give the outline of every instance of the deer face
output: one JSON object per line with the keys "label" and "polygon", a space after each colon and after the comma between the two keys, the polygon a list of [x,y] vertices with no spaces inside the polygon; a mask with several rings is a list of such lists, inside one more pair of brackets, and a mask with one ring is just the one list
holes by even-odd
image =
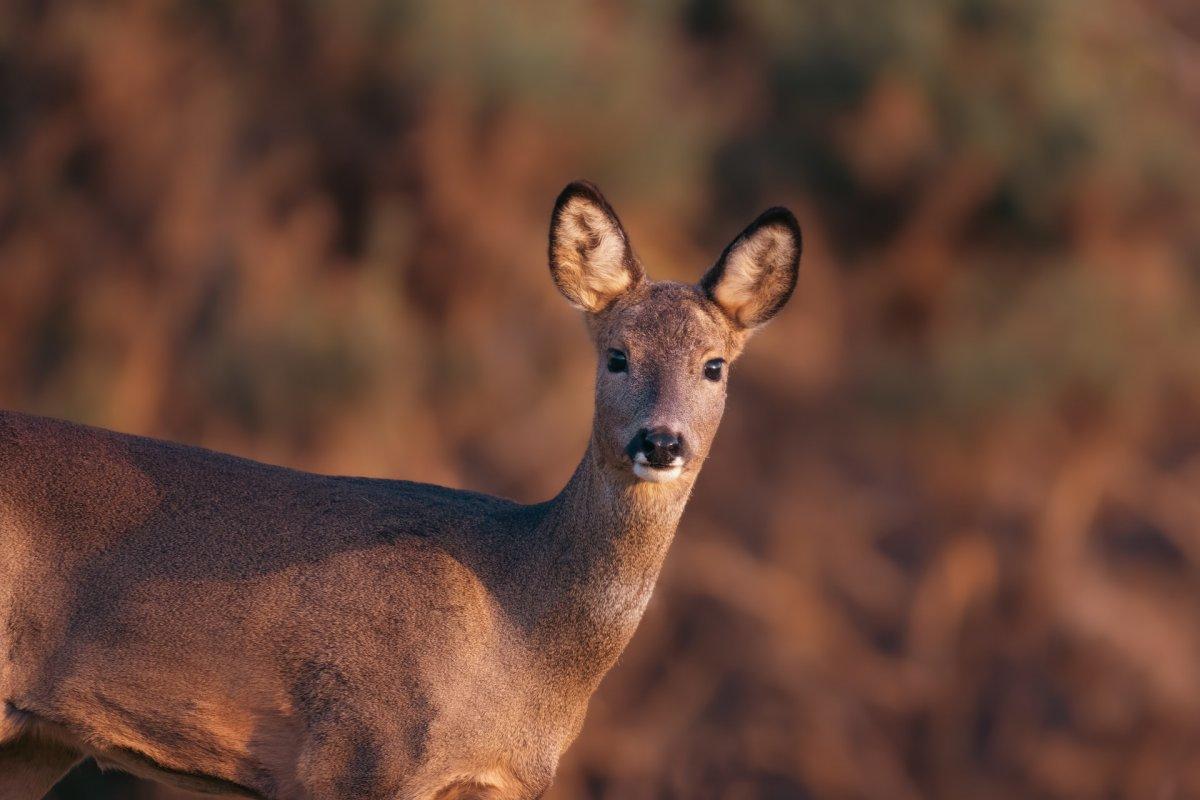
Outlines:
{"label": "deer face", "polygon": [[550,227],[550,264],[552,277],[562,293],[585,313],[598,356],[593,446],[602,463],[631,480],[666,484],[686,474],[694,475],[706,456],[724,410],[728,366],[737,357],[752,331],[770,318],[784,305],[794,289],[801,249],[800,229],[791,213],[781,208],[769,209],[736,238],[697,285],[648,281],[616,214],[593,185],[580,182],[569,185],[558,198]]}

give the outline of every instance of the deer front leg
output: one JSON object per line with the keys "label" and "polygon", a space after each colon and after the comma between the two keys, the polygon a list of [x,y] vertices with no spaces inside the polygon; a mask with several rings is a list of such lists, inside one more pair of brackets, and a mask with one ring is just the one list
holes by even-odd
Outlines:
{"label": "deer front leg", "polygon": [[34,740],[28,736],[0,746],[0,796],[6,800],[40,800],[81,758],[79,753],[58,743]]}
{"label": "deer front leg", "polygon": [[465,781],[455,783],[438,792],[433,800],[501,800],[502,795],[497,788],[472,781]]}
{"label": "deer front leg", "polygon": [[454,783],[443,788],[434,795],[432,800],[540,800],[546,792],[546,787],[536,788],[524,786],[516,786],[502,787],[468,780]]}

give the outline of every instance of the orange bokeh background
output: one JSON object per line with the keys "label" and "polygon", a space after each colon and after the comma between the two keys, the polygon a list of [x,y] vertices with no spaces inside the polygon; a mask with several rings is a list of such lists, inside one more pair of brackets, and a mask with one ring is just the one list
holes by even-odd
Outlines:
{"label": "orange bokeh background", "polygon": [[[551,202],[566,181],[587,176],[609,194],[652,277],[693,281],[758,210],[785,203],[799,215],[807,242],[797,296],[733,369],[727,417],[640,631],[600,690],[580,739],[565,757],[551,798],[1186,798],[1200,795],[1200,13],[1186,0],[1023,0],[582,2],[485,4],[298,0],[10,2],[0,14],[0,405],[215,448],[304,469],[409,478],[541,501],[563,485],[587,440],[594,364],[582,325],[549,281],[544,247]],[[57,799],[181,797],[86,765],[59,786]]]}

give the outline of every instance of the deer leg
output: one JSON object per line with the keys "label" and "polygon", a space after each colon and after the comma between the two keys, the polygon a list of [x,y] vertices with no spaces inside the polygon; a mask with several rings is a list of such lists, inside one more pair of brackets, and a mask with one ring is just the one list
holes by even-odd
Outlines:
{"label": "deer leg", "polygon": [[546,794],[546,789],[534,789],[527,793],[514,794],[510,792],[506,792],[499,787],[470,781],[455,783],[444,788],[434,796],[434,800],[502,800],[502,798],[520,798],[520,800],[540,800]]}
{"label": "deer leg", "polygon": [[444,788],[435,796],[434,800],[498,800],[499,792],[495,787],[469,781],[455,783]]}
{"label": "deer leg", "polygon": [[79,753],[58,743],[24,738],[0,746],[0,796],[6,800],[39,800],[82,758]]}

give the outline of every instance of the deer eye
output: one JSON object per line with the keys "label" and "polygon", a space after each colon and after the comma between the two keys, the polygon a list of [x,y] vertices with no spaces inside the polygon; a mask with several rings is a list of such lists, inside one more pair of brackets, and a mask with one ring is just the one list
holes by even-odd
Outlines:
{"label": "deer eye", "polygon": [[625,353],[616,349],[610,349],[608,352],[607,368],[609,372],[616,373],[626,372],[628,369],[628,360]]}
{"label": "deer eye", "polygon": [[706,362],[703,369],[704,377],[709,380],[715,382],[721,380],[724,370],[725,360],[720,358],[714,358]]}

